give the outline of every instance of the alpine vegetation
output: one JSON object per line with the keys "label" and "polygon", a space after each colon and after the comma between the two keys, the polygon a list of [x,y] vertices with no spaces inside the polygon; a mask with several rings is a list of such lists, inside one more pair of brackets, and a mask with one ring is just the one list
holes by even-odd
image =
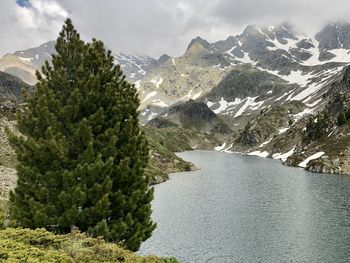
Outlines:
{"label": "alpine vegetation", "polygon": [[149,189],[149,179],[144,172],[149,160],[149,146],[144,134],[139,125],[139,101],[136,88],[126,80],[119,65],[115,65],[112,53],[106,50],[102,42],[94,39],[89,43],[83,42],[74,27],[71,20],[67,19],[56,43],[56,53],[53,57],[52,63],[46,62],[42,69],[42,73],[36,72],[38,81],[35,93],[25,96],[26,108],[17,115],[20,136],[9,133],[11,143],[16,152],[18,163],[17,167],[18,179],[17,187],[10,195],[10,214],[19,226],[31,228],[43,228],[58,233],[69,233],[73,226],[94,236],[103,236],[107,241],[120,242],[127,248],[134,251],[139,249],[141,242],[149,238],[156,226],[151,219],[151,202],[153,198],[153,189]]}

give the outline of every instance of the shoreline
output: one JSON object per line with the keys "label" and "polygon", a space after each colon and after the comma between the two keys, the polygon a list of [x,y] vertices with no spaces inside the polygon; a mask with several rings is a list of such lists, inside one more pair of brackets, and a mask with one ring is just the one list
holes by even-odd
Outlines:
{"label": "shoreline", "polygon": [[[246,152],[240,152],[224,150],[220,151],[213,149],[214,150],[206,149],[194,149],[189,151],[179,152],[175,153],[178,157],[183,158],[177,154],[179,154],[187,152],[200,151],[204,151],[221,153],[228,154],[238,154],[244,156],[251,157],[255,157],[269,159],[273,161],[279,162],[281,165],[293,168],[296,168],[301,169],[307,172],[318,174],[331,175],[335,175],[350,176],[350,174],[344,173],[339,173],[333,172],[335,173],[325,172],[320,172],[316,170],[315,171],[311,170],[308,170],[309,167],[313,167],[314,166],[309,166],[303,167],[296,165],[288,164],[287,159],[286,161],[283,161],[279,158],[273,158],[270,154],[267,156],[262,156],[258,155],[250,154]],[[200,166],[199,168],[194,164],[192,163],[196,169],[188,171],[183,171],[171,173],[169,175],[169,179],[163,182],[165,182],[169,180],[171,175],[179,173],[196,171],[201,170]],[[188,162],[187,160],[184,161]]]}

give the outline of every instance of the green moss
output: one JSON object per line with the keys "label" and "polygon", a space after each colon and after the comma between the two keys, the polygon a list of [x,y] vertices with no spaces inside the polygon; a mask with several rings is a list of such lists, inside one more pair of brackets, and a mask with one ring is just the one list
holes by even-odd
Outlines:
{"label": "green moss", "polygon": [[8,228],[0,231],[0,262],[80,262],[107,262],[158,263],[162,263],[166,262],[173,263],[179,262],[172,258],[162,259],[155,256],[140,256],[126,250],[115,244],[105,242],[101,239],[91,238],[84,235],[78,232],[74,232],[67,235],[57,235],[42,229],[33,230]]}

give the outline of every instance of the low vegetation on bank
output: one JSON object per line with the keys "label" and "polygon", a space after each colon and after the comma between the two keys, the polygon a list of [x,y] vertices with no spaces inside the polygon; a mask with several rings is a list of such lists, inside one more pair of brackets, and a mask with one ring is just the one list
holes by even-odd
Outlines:
{"label": "low vegetation on bank", "polygon": [[127,250],[116,244],[106,242],[100,238],[91,238],[77,231],[72,231],[72,233],[64,235],[56,235],[43,229],[29,230],[31,229],[22,229],[8,228],[0,231],[0,262],[68,262],[76,263],[95,262],[110,262],[151,263],[179,263],[175,258],[161,258],[154,256],[141,256]]}

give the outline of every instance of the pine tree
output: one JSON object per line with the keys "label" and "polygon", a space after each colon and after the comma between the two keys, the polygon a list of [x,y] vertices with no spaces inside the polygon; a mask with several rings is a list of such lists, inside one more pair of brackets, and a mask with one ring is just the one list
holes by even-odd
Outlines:
{"label": "pine tree", "polygon": [[149,179],[144,172],[148,162],[149,150],[147,141],[139,126],[138,110],[139,104],[136,88],[127,82],[119,65],[115,65],[111,51],[106,51],[102,42],[95,40],[87,44],[82,41],[73,26],[68,18],[57,40],[56,47],[57,54],[53,55],[52,64],[46,62],[42,69],[42,74],[37,72],[38,83],[34,95],[26,95],[27,108],[18,114],[18,128],[23,136],[10,135],[10,141],[16,152],[18,161],[17,169],[18,177],[17,187],[10,195],[11,215],[21,226],[32,228],[42,227],[60,233],[68,233],[73,225],[96,236],[103,236],[106,240],[114,242],[123,242],[126,247],[132,250],[137,250],[142,242],[150,237],[155,225],[151,220],[151,207],[150,203],[153,198],[153,190],[149,188]]}

